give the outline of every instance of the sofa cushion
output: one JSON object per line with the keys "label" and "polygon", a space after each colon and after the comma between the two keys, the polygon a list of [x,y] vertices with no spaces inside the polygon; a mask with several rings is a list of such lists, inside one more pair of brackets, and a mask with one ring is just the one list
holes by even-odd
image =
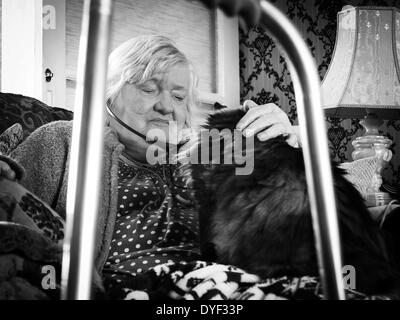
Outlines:
{"label": "sofa cushion", "polygon": [[11,152],[23,141],[24,137],[24,132],[22,127],[20,123],[16,123],[1,133],[0,134],[0,155],[7,155]]}
{"label": "sofa cushion", "polygon": [[0,134],[16,123],[20,123],[26,136],[42,125],[53,121],[62,120],[70,120],[74,117],[71,111],[64,109],[55,107],[51,107],[36,99],[21,95],[9,93],[0,93]]}

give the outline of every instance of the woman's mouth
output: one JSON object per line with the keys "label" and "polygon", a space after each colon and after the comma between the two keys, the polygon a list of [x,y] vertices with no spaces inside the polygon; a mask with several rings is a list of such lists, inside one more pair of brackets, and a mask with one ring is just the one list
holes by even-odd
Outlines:
{"label": "woman's mouth", "polygon": [[148,122],[150,123],[154,123],[160,125],[169,125],[169,120],[163,119],[153,119]]}

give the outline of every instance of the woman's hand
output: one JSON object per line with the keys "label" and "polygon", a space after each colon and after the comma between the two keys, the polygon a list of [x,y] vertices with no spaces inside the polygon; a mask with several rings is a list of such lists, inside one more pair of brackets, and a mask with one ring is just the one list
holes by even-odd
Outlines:
{"label": "woman's hand", "polygon": [[0,160],[0,177],[4,177],[9,179],[11,180],[15,180],[16,176],[16,174],[14,170],[5,162]]}
{"label": "woman's hand", "polygon": [[296,127],[292,126],[285,112],[281,110],[278,106],[273,103],[269,103],[264,105],[258,105],[254,102],[250,100],[246,100],[243,105],[247,111],[247,112],[238,123],[236,127],[237,129],[242,130],[245,136],[257,135],[257,137],[261,142],[281,135],[286,135],[288,144],[294,147],[299,147],[299,140]]}

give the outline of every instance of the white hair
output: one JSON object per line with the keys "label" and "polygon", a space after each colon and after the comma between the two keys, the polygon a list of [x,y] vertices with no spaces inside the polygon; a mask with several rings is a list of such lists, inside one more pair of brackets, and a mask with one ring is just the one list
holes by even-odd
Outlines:
{"label": "white hair", "polygon": [[196,90],[197,82],[197,78],[192,65],[186,57],[176,46],[172,40],[166,37],[157,35],[148,35],[133,38],[123,43],[113,50],[109,57],[108,64],[108,71],[106,95],[106,102],[111,108],[123,87],[127,83],[139,85],[152,78],[153,75],[166,72],[173,66],[179,63],[185,64],[189,67],[190,73],[190,82],[187,99],[186,115],[186,119],[185,123],[186,127],[191,127],[193,115],[197,107],[197,94]]}

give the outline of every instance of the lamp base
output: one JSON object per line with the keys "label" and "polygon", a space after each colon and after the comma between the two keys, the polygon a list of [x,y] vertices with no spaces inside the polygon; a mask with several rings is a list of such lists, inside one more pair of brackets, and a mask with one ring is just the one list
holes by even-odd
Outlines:
{"label": "lamp base", "polygon": [[389,193],[385,192],[377,192],[373,193],[368,193],[363,196],[365,196],[366,204],[367,207],[372,207],[383,206],[389,204],[393,199]]}
{"label": "lamp base", "polygon": [[389,148],[393,142],[386,137],[379,134],[378,127],[384,122],[375,115],[377,114],[369,114],[360,122],[365,129],[364,135],[353,140],[352,144],[355,150],[353,151],[352,156],[353,160],[356,160],[368,157],[377,157],[378,160],[372,176],[373,176],[371,184],[367,189],[367,194],[376,194],[377,199],[387,198],[387,196],[382,196],[383,193],[379,190],[382,184],[382,178],[381,174],[382,170],[390,160],[392,156],[392,152]]}

